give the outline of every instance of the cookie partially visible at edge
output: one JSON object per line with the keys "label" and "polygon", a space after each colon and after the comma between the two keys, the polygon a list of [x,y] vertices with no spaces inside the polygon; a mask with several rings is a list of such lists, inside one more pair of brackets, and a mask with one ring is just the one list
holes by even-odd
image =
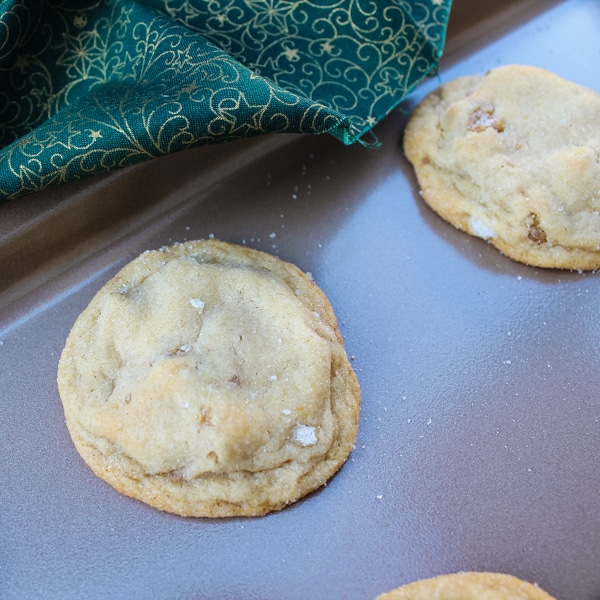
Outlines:
{"label": "cookie partially visible at edge", "polygon": [[537,586],[513,576],[505,574],[488,572],[459,572],[416,581],[405,585],[380,595],[376,600],[554,600],[551,596]]}
{"label": "cookie partially visible at edge", "polygon": [[442,85],[426,97],[415,109],[408,122],[404,137],[404,152],[414,167],[424,201],[446,220],[459,229],[488,241],[509,257],[532,266],[579,270],[600,269],[600,94],[568,81],[544,69],[520,65],[508,65],[493,69],[484,75],[460,77]]}
{"label": "cookie partially visible at edge", "polygon": [[69,432],[78,451],[93,471],[119,491],[160,509],[182,515],[214,517],[259,515],[282,508],[323,485],[345,462],[353,448],[357,432],[360,401],[359,383],[350,365],[330,302],[310,277],[291,264],[263,252],[214,240],[185,242],[140,255],[102,287],[74,324],[59,362],[58,384]]}

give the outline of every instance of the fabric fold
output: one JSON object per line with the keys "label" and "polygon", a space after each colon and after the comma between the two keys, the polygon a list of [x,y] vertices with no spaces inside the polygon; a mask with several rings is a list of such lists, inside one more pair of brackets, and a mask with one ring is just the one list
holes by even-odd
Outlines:
{"label": "fabric fold", "polygon": [[435,67],[442,53],[450,0],[369,2],[357,0],[252,0],[183,1],[179,0],[40,1],[15,0],[2,4],[0,26],[0,201],[61,183],[201,145],[230,141],[267,133],[330,133],[347,144],[356,141],[399,103],[412,88]]}

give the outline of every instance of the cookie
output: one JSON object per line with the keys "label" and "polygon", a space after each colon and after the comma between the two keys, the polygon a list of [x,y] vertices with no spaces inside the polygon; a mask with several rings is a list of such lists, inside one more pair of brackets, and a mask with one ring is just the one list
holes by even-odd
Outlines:
{"label": "cookie", "polygon": [[438,214],[459,229],[486,240],[512,259],[537,267],[583,270],[600,269],[600,94],[565,80],[543,69],[517,65],[508,65],[491,70],[486,75],[461,77],[442,85],[419,104],[409,119],[404,136],[404,152],[414,167],[423,199]]}
{"label": "cookie", "polygon": [[553,598],[537,586],[510,575],[486,572],[461,572],[417,581],[403,586],[378,596],[377,600],[553,600]]}
{"label": "cookie", "polygon": [[57,378],[68,429],[79,454],[96,474],[119,491],[159,509],[186,516],[219,517],[259,515],[285,507],[326,483],[348,458],[356,439],[360,401],[359,383],[347,358],[334,312],[327,298],[310,277],[293,265],[260,251],[214,240],[186,242],[141,254],[104,285],[75,322],[60,359]]}

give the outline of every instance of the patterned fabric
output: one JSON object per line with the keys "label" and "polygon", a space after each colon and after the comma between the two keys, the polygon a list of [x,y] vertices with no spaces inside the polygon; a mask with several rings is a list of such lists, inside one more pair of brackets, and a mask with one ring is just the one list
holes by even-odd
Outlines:
{"label": "patterned fabric", "polygon": [[195,146],[238,139],[265,133],[330,133],[349,144],[362,137],[436,67],[442,53],[451,0],[140,0],[3,0],[0,9],[0,200]]}

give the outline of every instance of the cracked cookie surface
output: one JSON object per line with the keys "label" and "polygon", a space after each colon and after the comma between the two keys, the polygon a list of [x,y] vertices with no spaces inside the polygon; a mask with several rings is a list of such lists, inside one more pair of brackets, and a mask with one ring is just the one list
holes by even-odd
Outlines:
{"label": "cracked cookie surface", "polygon": [[148,251],[127,265],[99,291],[74,324],[59,363],[58,384],[68,427],[75,446],[92,471],[121,492],[160,509],[182,515],[215,517],[260,515],[281,508],[323,485],[343,464],[354,446],[361,397],[357,379],[348,361],[332,307],[323,292],[299,269],[266,253],[214,240],[201,240]]}
{"label": "cracked cookie surface", "polygon": [[563,79],[543,69],[520,65],[508,65],[489,71],[486,75],[461,77],[444,84],[427,96],[415,109],[408,122],[404,137],[404,152],[414,167],[424,201],[446,220],[459,229],[488,241],[509,257],[532,266],[581,270],[600,269],[600,95],[589,89]]}

